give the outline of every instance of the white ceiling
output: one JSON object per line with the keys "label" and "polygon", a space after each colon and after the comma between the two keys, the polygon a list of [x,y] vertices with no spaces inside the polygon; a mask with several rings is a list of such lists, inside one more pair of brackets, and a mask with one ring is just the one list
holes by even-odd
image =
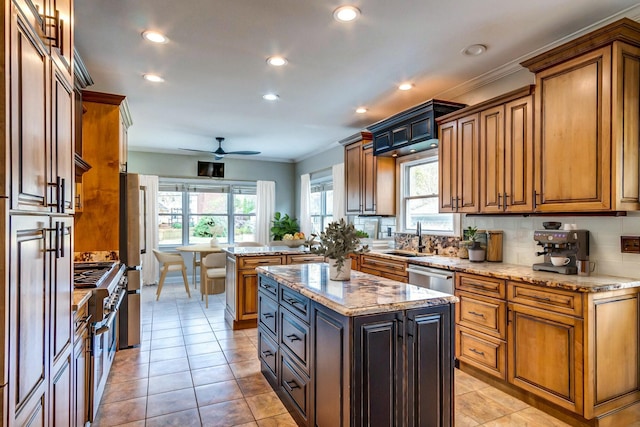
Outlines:
{"label": "white ceiling", "polygon": [[[95,83],[90,90],[126,95],[134,123],[129,132],[130,150],[196,155],[179,149],[215,150],[215,136],[225,136],[224,150],[255,150],[263,153],[246,159],[294,161],[319,152],[372,123],[451,90],[472,79],[519,60],[544,47],[600,21],[625,16],[638,16],[638,0],[353,0],[363,13],[360,19],[349,24],[335,22],[331,14],[341,1],[297,0],[75,0],[76,46]],[[146,29],[160,30],[171,39],[167,44],[154,45],[142,39],[141,34]],[[473,43],[485,44],[489,50],[480,57],[464,57],[459,51]],[[267,56],[283,54],[290,63],[277,69],[266,64]],[[159,73],[166,82],[156,85],[142,79],[143,73]],[[398,83],[411,80],[416,87],[407,93],[396,90]],[[261,98],[266,91],[280,94],[280,100],[272,104]],[[362,104],[370,110],[364,115],[355,114],[354,109]]]}

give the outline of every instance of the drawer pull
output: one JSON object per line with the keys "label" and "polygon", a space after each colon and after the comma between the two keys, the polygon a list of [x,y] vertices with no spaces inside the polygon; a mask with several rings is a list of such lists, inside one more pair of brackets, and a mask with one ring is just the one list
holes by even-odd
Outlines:
{"label": "drawer pull", "polygon": [[274,314],[270,313],[265,313],[264,312],[263,317],[268,319],[269,318],[273,318],[274,316]]}
{"label": "drawer pull", "polygon": [[285,380],[286,385],[290,387],[289,388],[293,390],[293,389],[300,388],[296,381],[292,380],[288,381]]}
{"label": "drawer pull", "polygon": [[469,311],[468,313],[475,316],[485,318],[484,314],[482,313],[478,313],[473,311]]}
{"label": "drawer pull", "polygon": [[297,341],[301,341],[301,338],[300,338],[294,334],[290,334],[292,335],[287,335],[286,338],[287,338],[292,342]]}
{"label": "drawer pull", "polygon": [[288,299],[284,298],[284,301],[288,303],[289,304],[294,305],[292,306],[300,305],[304,307],[304,304],[301,302],[295,299]]}
{"label": "drawer pull", "polygon": [[541,300],[544,301],[548,301],[548,302],[552,301],[550,297],[545,297],[533,295],[532,297],[535,299]]}
{"label": "drawer pull", "polygon": [[262,356],[266,358],[271,357],[273,357],[274,356],[272,352],[270,350],[266,350],[262,352]]}
{"label": "drawer pull", "polygon": [[274,287],[268,284],[262,284],[263,288],[265,288],[267,290],[271,291]]}
{"label": "drawer pull", "polygon": [[481,351],[476,350],[475,348],[470,348],[472,349],[468,349],[472,352],[476,354],[481,356],[485,356],[485,353]]}

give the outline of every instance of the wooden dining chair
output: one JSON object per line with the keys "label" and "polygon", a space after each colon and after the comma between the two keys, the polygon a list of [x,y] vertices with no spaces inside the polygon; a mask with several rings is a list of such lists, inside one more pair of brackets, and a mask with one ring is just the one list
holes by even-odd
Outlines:
{"label": "wooden dining chair", "polygon": [[191,296],[188,283],[186,266],[183,258],[180,254],[168,253],[153,249],[153,252],[159,262],[162,266],[161,274],[156,294],[157,296],[156,300],[159,299],[166,276],[169,271],[181,271],[186,291],[190,299]]}
{"label": "wooden dining chair", "polygon": [[197,288],[197,277],[196,272],[197,268],[201,268],[201,259],[197,258],[199,257],[199,253],[197,252],[193,252],[192,273],[193,277],[194,289]]}
{"label": "wooden dining chair", "polygon": [[208,296],[210,292],[213,294],[219,294],[225,292],[226,264],[226,253],[212,253],[205,256],[202,260],[202,268],[206,268],[205,283],[201,283],[201,291],[205,299],[205,307],[208,308]]}

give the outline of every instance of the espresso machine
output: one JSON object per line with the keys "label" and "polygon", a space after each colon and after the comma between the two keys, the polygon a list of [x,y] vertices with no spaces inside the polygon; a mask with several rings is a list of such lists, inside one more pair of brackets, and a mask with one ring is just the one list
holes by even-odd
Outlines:
{"label": "espresso machine", "polygon": [[[546,229],[542,230],[534,231],[534,239],[537,243],[537,245],[542,246],[543,250],[535,254],[539,256],[544,254],[544,262],[533,264],[533,270],[554,272],[562,274],[577,274],[576,260],[580,260],[587,261],[589,256],[589,230],[552,230]],[[565,265],[556,266],[551,263],[551,256],[569,258],[569,262]]]}

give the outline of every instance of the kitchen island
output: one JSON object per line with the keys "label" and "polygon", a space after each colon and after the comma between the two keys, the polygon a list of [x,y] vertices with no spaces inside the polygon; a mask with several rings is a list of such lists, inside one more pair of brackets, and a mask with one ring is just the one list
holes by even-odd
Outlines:
{"label": "kitchen island", "polygon": [[459,300],[454,296],[359,272],[352,272],[350,281],[331,281],[328,277],[328,265],[324,263],[301,265],[259,267],[258,320],[258,352],[262,372],[288,407],[299,425],[311,425],[320,427],[374,425],[453,426],[453,356],[454,304]]}
{"label": "kitchen island", "polygon": [[303,246],[293,248],[285,246],[262,246],[260,247],[230,247],[222,249],[227,253],[225,283],[226,297],[225,320],[234,329],[253,328],[257,326],[257,320],[258,284],[256,267],[261,266],[294,264],[314,262],[323,262],[323,256],[310,254],[307,248]]}

